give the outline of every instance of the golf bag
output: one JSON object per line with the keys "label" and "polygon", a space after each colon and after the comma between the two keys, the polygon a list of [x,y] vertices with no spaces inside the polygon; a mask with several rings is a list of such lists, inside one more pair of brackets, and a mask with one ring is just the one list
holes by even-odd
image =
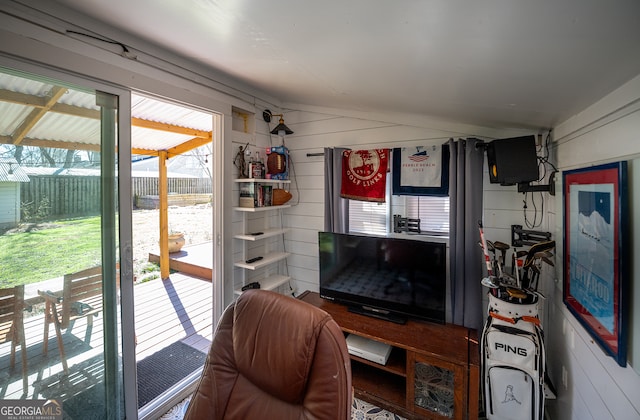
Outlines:
{"label": "golf bag", "polygon": [[482,381],[486,415],[487,419],[505,419],[542,420],[544,413],[544,398],[545,357],[543,335],[538,316],[538,295],[500,286],[489,293],[489,303],[488,316],[481,339],[482,363]]}

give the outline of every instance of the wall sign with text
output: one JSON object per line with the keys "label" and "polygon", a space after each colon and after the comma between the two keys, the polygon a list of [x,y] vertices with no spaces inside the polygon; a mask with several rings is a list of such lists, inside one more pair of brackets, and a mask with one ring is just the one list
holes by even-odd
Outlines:
{"label": "wall sign with text", "polygon": [[626,302],[630,284],[629,257],[629,234],[627,191],[627,165],[624,161],[563,172],[564,222],[564,262],[563,299],[565,304],[602,348],[617,361],[620,366],[626,366],[627,328],[625,316]]}

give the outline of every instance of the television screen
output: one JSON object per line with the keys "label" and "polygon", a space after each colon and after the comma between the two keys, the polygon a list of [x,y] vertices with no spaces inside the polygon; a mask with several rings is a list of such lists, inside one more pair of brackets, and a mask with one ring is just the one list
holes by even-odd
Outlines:
{"label": "television screen", "polygon": [[446,277],[446,244],[442,243],[417,240],[324,232],[319,232],[320,295],[325,298],[349,305],[351,310],[391,320],[395,322],[403,322],[407,316],[419,318],[440,323],[445,323]]}

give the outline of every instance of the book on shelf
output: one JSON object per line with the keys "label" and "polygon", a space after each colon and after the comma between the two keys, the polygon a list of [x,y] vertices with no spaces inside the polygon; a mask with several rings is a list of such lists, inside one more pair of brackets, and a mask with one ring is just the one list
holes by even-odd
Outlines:
{"label": "book on shelf", "polygon": [[272,205],[273,187],[270,185],[265,185],[258,183],[243,183],[240,188],[239,201],[239,206],[249,208],[266,207]]}
{"label": "book on shelf", "polygon": [[250,183],[240,183],[239,206],[242,207],[252,208],[256,206],[255,205],[254,196],[255,196],[254,189],[254,185]]}
{"label": "book on shelf", "polygon": [[263,185],[262,187],[263,195],[262,193],[263,201],[263,205],[266,206],[271,206],[272,204],[272,186],[270,185]]}

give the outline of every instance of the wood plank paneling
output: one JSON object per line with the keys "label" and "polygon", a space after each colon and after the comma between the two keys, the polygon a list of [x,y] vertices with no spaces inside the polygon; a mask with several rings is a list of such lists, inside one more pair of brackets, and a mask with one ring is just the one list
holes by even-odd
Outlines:
{"label": "wood plank paneling", "polygon": [[293,228],[309,229],[322,230],[324,229],[324,217],[320,216],[306,215],[308,216],[300,215],[291,215],[287,214],[287,226]]}
{"label": "wood plank paneling", "polygon": [[315,202],[310,203],[302,201],[298,205],[294,206],[287,210],[287,216],[289,217],[297,215],[320,217],[324,217],[324,207],[323,203]]}
{"label": "wood plank paneling", "polygon": [[[40,211],[43,217],[97,215],[100,210],[100,176],[66,176],[30,175],[30,182],[20,183],[20,193],[23,206],[32,213]],[[170,192],[185,194],[212,194],[211,179],[185,178],[168,178],[168,187]],[[158,178],[132,178],[132,196],[158,195]]]}
{"label": "wood plank paneling", "polygon": [[0,182],[0,226],[6,225],[7,226],[15,226],[20,222],[19,207],[18,202],[19,192],[19,183]]}
{"label": "wood plank paneling", "polygon": [[[295,124],[294,134],[286,138],[290,153],[295,163],[298,204],[285,212],[285,224],[293,230],[287,234],[287,248],[292,254],[287,261],[291,266],[306,270],[303,278],[292,276],[295,281],[309,283],[309,272],[314,273],[312,282],[317,280],[317,232],[324,229],[324,157],[307,157],[306,153],[312,152],[319,153],[326,147],[369,148],[374,147],[397,147],[427,144],[441,144],[458,135],[468,136],[470,126],[452,123],[436,125],[447,129],[390,123],[383,118],[379,120],[358,116],[352,113],[330,110],[314,112],[309,110],[291,112],[287,114],[287,123]],[[487,132],[484,128],[478,127],[476,132],[478,137]],[[291,190],[295,190],[295,185],[291,184]],[[299,293],[305,289],[298,287]]]}
{"label": "wood plank paneling", "polygon": [[[640,388],[640,366],[621,367],[605,354],[576,319],[566,308],[562,300],[562,269],[561,258],[556,258],[558,265],[557,277],[560,283],[547,296],[547,304],[551,307],[549,313],[552,318],[547,331],[548,342],[551,347],[548,359],[551,378],[558,390],[558,400],[547,406],[551,418],[604,418],[621,419],[640,418],[640,403],[636,390]],[[559,169],[564,170],[589,166],[607,161],[635,159],[640,153],[640,144],[637,140],[640,129],[640,112],[638,108],[638,99],[626,106],[603,110],[602,105],[610,102],[605,98],[593,106],[599,108],[598,119],[590,120],[586,115],[596,115],[589,110],[560,126],[558,132],[564,137],[555,139],[554,147]],[[557,242],[562,240],[562,195],[557,195],[547,209]],[[640,321],[640,305],[637,297],[630,304],[630,326],[637,331],[637,326]],[[635,366],[639,364],[640,350],[637,342],[629,346],[630,358]],[[636,84],[625,87],[625,94],[640,99],[640,85]],[[635,267],[629,280],[637,291],[640,287],[640,271]],[[635,254],[633,261],[638,261],[638,243],[640,236],[635,230],[631,240]],[[632,198],[637,195],[638,185],[632,182],[629,186]],[[638,208],[633,208],[632,219],[638,219]],[[566,373],[566,387],[563,383],[563,369]],[[560,175],[556,185],[562,185]]]}

